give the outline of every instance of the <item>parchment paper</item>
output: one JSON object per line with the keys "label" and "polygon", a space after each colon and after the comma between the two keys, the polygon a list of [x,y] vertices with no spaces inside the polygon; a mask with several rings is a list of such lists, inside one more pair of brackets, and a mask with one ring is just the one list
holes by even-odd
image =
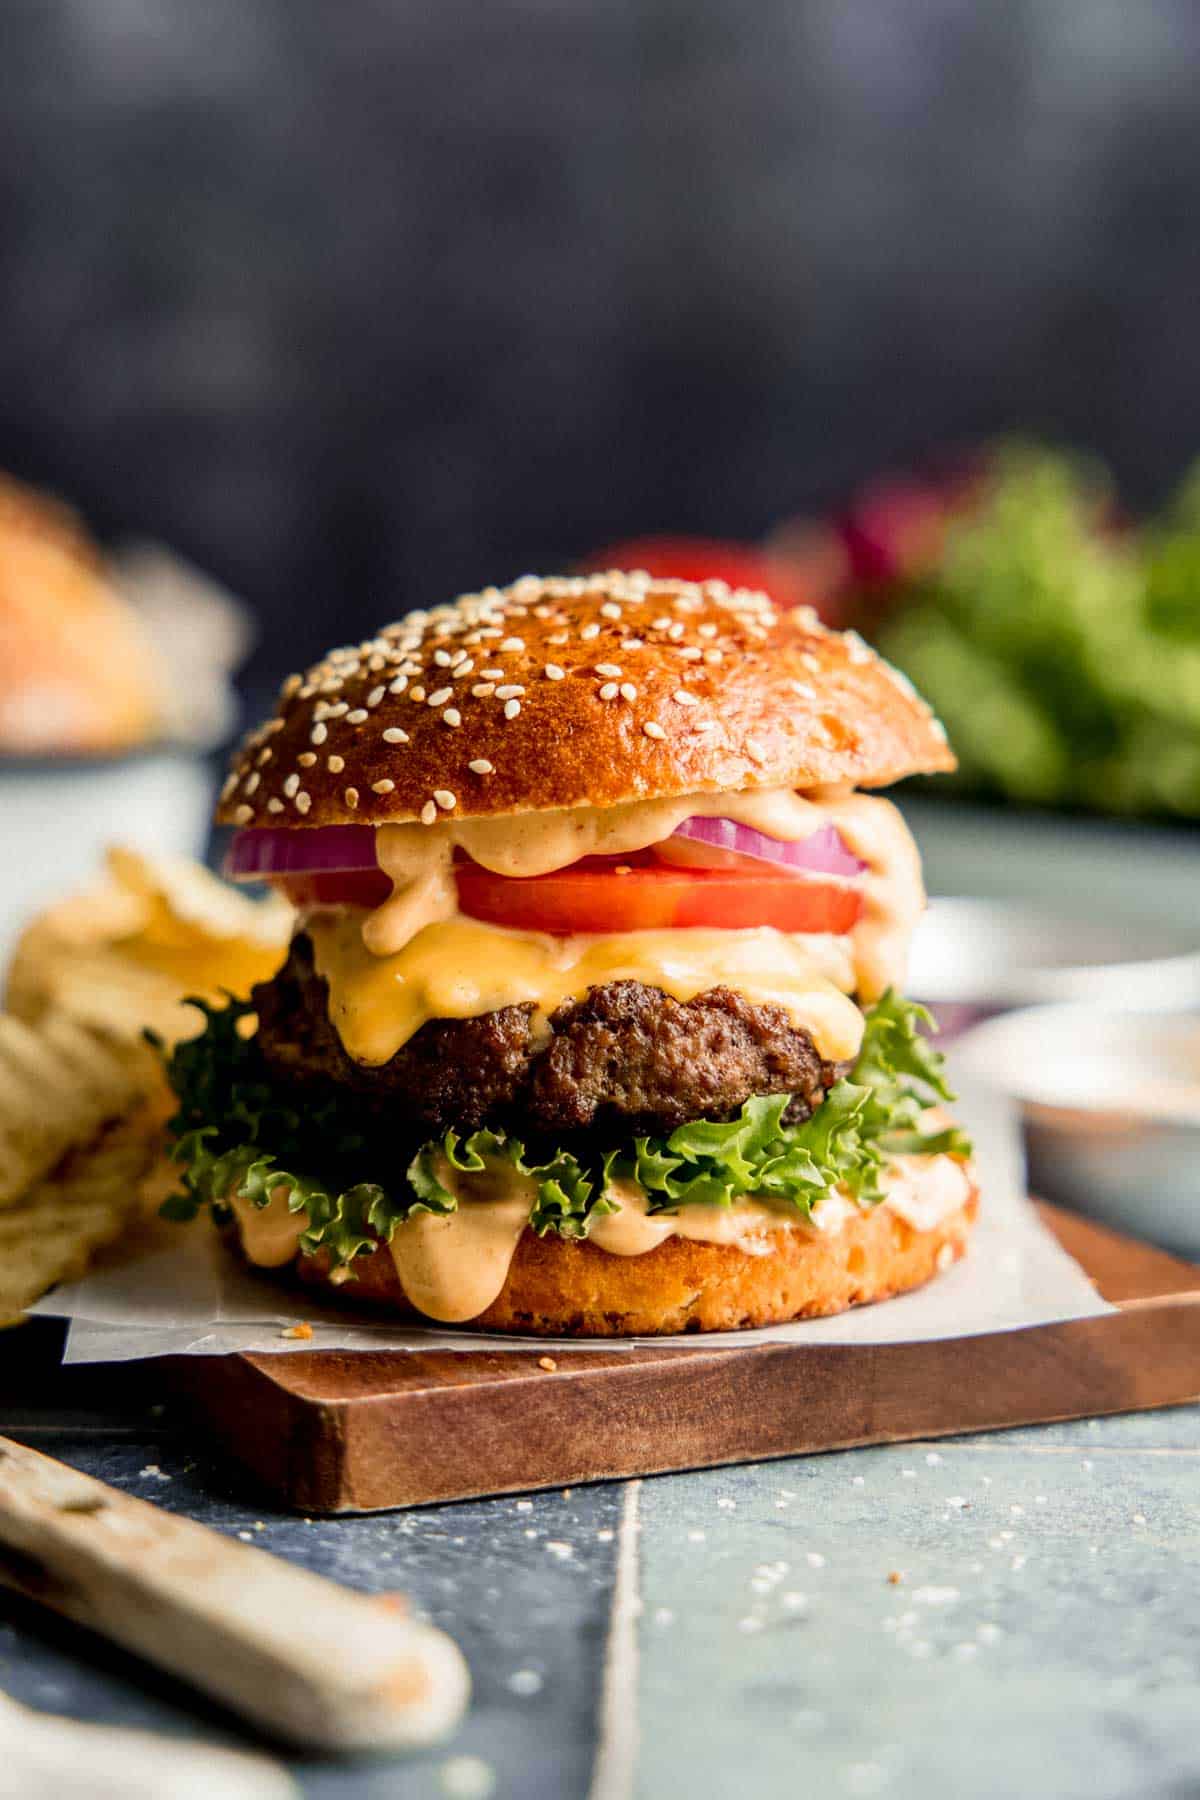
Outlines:
{"label": "parchment paper", "polygon": [[[1041,1225],[1026,1197],[1017,1115],[1009,1101],[986,1090],[963,1091],[955,1109],[975,1138],[983,1204],[968,1257],[925,1288],[897,1299],[830,1318],[742,1332],[637,1340],[519,1339],[441,1327],[401,1328],[372,1324],[348,1303],[334,1307],[247,1270],[222,1247],[204,1218],[187,1227],[156,1220],[136,1242],[119,1247],[78,1282],[61,1286],[31,1310],[71,1320],[65,1355],[67,1363],[121,1361],[168,1354],[213,1355],[244,1349],[285,1353],[299,1349],[429,1350],[618,1348],[639,1343],[714,1347],[773,1342],[828,1344],[911,1342],[1026,1328],[1109,1312],[1082,1271]],[[288,1340],[280,1334],[289,1325],[303,1321],[314,1327],[312,1339]]]}

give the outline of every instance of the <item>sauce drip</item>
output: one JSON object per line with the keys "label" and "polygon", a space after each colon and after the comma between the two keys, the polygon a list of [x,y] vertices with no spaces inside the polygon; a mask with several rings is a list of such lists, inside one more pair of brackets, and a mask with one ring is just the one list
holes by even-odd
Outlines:
{"label": "sauce drip", "polygon": [[[536,1177],[521,1173],[502,1159],[493,1159],[482,1173],[460,1172],[440,1156],[435,1166],[439,1181],[459,1199],[458,1211],[448,1215],[418,1214],[396,1228],[386,1248],[407,1298],[427,1317],[446,1323],[461,1323],[480,1316],[500,1295],[536,1196]],[[633,1181],[617,1181],[610,1190],[620,1209],[592,1219],[587,1241],[607,1254],[626,1257],[648,1254],[671,1237],[730,1247],[756,1257],[771,1254],[773,1233],[781,1229],[834,1235],[860,1213],[853,1199],[837,1190],[818,1202],[811,1225],[788,1203],[747,1197],[727,1208],[694,1203],[667,1214],[648,1215],[646,1193]],[[931,1230],[966,1203],[970,1188],[969,1166],[948,1155],[897,1157],[882,1176],[886,1205],[917,1230]],[[296,1255],[307,1214],[287,1212],[285,1191],[278,1188],[264,1210],[234,1197],[230,1200],[247,1260],[264,1267],[280,1267]]]}

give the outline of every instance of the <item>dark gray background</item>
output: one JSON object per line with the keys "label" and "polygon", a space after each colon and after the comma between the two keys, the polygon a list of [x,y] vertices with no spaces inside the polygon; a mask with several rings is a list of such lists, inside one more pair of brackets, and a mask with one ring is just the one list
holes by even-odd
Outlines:
{"label": "dark gray background", "polygon": [[662,527],[755,534],[787,512],[831,498],[871,470],[1006,426],[1045,430],[1107,453],[1135,501],[1160,491],[1199,442],[1200,10],[1189,0],[605,0],[1,0],[0,12],[0,462],[72,495],[103,530],[160,534],[223,576],[261,610],[265,668],[462,587],[563,561],[616,535]]}

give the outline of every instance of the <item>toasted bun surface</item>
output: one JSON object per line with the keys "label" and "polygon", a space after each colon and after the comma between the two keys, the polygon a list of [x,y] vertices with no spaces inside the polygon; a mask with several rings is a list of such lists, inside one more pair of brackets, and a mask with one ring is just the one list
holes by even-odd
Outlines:
{"label": "toasted bun surface", "polygon": [[164,676],[134,612],[106,580],[96,554],[71,513],[55,503],[0,476],[0,753],[23,755],[120,752],[157,736],[163,715]]}
{"label": "toasted bun surface", "polygon": [[[832,1314],[894,1296],[924,1284],[963,1255],[978,1208],[978,1190],[973,1184],[966,1203],[930,1230],[917,1230],[885,1205],[852,1218],[840,1231],[824,1234],[784,1228],[770,1234],[771,1252],[755,1256],[736,1248],[670,1238],[642,1256],[615,1256],[587,1243],[523,1232],[498,1300],[462,1329],[545,1336],[619,1337],[743,1329]],[[354,1282],[332,1287],[325,1255],[299,1258],[290,1268],[304,1283],[327,1290],[345,1302],[382,1309],[399,1318],[429,1323],[407,1300],[390,1255],[379,1250],[356,1261]]]}
{"label": "toasted bun surface", "polygon": [[363,645],[333,651],[318,665],[284,684],[277,714],[243,743],[223,792],[217,821],[238,826],[377,824],[439,815],[481,816],[719,791],[832,784],[880,786],[912,773],[954,768],[941,726],[908,684],[855,635],[828,631],[806,607],[781,613],[760,593],[614,573],[599,576],[521,580],[400,621]]}

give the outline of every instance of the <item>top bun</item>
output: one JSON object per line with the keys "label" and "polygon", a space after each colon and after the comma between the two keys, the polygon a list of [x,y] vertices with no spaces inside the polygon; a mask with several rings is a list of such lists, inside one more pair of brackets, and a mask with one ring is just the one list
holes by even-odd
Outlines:
{"label": "top bun", "polygon": [[879,786],[913,773],[954,769],[943,729],[908,683],[855,634],[830,631],[808,607],[780,613],[764,595],[710,581],[699,584],[611,572],[594,576],[521,579],[403,619],[362,645],[334,650],[313,668],[284,682],[276,715],[243,743],[222,793],[217,822],[241,826],[371,824],[433,818],[451,809],[467,817],[624,802],[702,792],[844,784]]}
{"label": "top bun", "polygon": [[97,554],[72,512],[0,475],[0,753],[22,755],[119,752],[146,743],[162,732],[166,683],[157,656],[133,610],[107,581]]}

